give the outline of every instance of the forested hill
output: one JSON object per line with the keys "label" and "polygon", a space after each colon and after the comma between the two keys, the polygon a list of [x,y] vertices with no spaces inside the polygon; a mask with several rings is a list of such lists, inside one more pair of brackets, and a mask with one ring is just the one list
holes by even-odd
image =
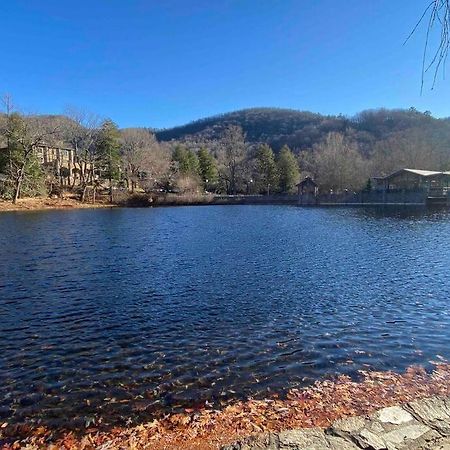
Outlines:
{"label": "forested hill", "polygon": [[359,144],[361,151],[372,146],[374,142],[388,138],[393,134],[400,133],[410,130],[422,130],[427,133],[432,132],[441,138],[450,143],[450,119],[434,119],[429,112],[420,112],[413,108],[405,110],[399,109],[392,110],[380,109],[364,111],[350,118],[341,115],[337,116],[327,116],[312,112],[273,108],[254,108],[232,112],[195,121],[185,125],[169,129],[160,130],[156,132],[158,139],[163,141],[178,140],[210,140],[220,138],[222,131],[227,125],[232,124],[241,126],[246,134],[247,141],[253,143],[264,142],[270,144],[276,151],[285,144],[293,149],[300,150],[311,148],[315,143],[320,141],[330,132],[341,132]]}

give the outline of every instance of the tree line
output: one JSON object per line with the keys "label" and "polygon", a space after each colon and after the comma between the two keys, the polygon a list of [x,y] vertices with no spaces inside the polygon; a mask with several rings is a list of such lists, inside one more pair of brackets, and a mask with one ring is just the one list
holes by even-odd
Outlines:
{"label": "tree line", "polygon": [[[100,120],[94,115],[73,111],[64,116],[48,117],[20,114],[8,105],[6,113],[0,118],[0,136],[2,140],[0,155],[1,195],[15,202],[22,197],[50,194],[70,189],[79,193],[81,201],[85,201],[89,192],[107,191],[112,203],[116,189],[126,190],[132,194],[136,192],[171,192],[180,194],[209,192],[225,194],[292,193],[299,178],[298,158],[287,146],[276,156],[271,148],[264,144],[251,150],[241,128],[237,126],[228,126],[220,139],[202,144],[195,148],[182,142],[159,142],[152,131],[146,128],[133,128],[121,129],[110,119]],[[45,166],[40,160],[36,150],[43,146],[72,149],[76,162],[69,175],[66,167]]]}
{"label": "tree line", "polygon": [[[101,120],[95,115],[73,110],[62,116],[47,116],[25,115],[17,112],[7,100],[5,114],[0,116],[0,183],[1,195],[14,201],[21,197],[56,193],[69,189],[78,193],[83,202],[100,190],[108,194],[112,202],[118,189],[129,192],[193,194],[212,193],[233,195],[240,194],[293,194],[299,180],[308,175],[316,180],[322,192],[358,191],[369,185],[368,181],[372,176],[385,175],[404,167],[424,169],[450,170],[450,129],[448,121],[436,121],[428,112],[383,110],[364,112],[352,119],[353,127],[329,128],[318,137],[315,130],[309,132],[314,137],[309,146],[290,148],[286,143],[274,150],[270,143],[249,138],[243,126],[225,121],[214,133],[202,133],[165,141],[158,139],[158,134],[147,128],[132,128],[120,129],[111,119]],[[78,162],[69,175],[66,168],[41,165],[35,149],[43,145],[70,148]],[[292,111],[286,116],[300,120]]]}

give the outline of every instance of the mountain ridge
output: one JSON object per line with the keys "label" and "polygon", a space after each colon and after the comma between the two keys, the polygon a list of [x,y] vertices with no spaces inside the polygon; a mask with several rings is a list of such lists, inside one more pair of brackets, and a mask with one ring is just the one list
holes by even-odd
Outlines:
{"label": "mountain ridge", "polygon": [[158,139],[162,141],[190,141],[194,140],[205,141],[219,139],[224,128],[229,125],[237,125],[242,127],[249,143],[266,143],[270,145],[277,151],[285,144],[296,150],[301,150],[310,148],[331,132],[343,133],[361,145],[362,149],[374,141],[387,138],[394,133],[404,132],[409,129],[422,129],[428,133],[430,129],[436,128],[450,138],[450,118],[434,118],[428,111],[420,112],[414,108],[406,109],[391,109],[381,108],[365,110],[350,117],[342,115],[325,115],[318,113],[285,108],[263,107],[257,107],[238,110],[199,119],[180,126],[164,129],[154,130]]}

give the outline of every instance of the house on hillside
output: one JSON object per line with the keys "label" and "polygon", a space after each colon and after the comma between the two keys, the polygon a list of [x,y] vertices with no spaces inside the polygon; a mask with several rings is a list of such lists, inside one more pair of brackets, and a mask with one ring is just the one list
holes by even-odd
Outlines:
{"label": "house on hillside", "polygon": [[[80,172],[80,165],[81,163],[76,156],[74,150],[70,148],[51,146],[42,144],[35,147],[35,154],[43,168],[51,172],[60,179],[61,185],[69,185],[74,182]],[[0,149],[0,152],[8,150],[6,146]]]}

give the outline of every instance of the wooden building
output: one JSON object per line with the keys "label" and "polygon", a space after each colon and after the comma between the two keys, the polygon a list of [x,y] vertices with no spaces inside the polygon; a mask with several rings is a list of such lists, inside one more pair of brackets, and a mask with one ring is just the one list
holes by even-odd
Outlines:
{"label": "wooden building", "polygon": [[401,169],[385,177],[376,177],[372,179],[372,185],[374,190],[389,191],[401,190],[412,191],[426,191],[431,194],[435,194],[446,195],[447,191],[450,186],[450,172],[431,171],[427,170],[413,169],[406,169]]}
{"label": "wooden building", "polygon": [[310,177],[306,177],[304,180],[297,184],[299,204],[302,205],[313,205],[317,204],[318,190],[318,186],[316,182]]}
{"label": "wooden building", "polygon": [[309,176],[304,179],[304,180],[297,184],[298,192],[299,195],[310,194],[315,195],[315,197],[318,193],[318,186],[316,182],[310,177]]}

